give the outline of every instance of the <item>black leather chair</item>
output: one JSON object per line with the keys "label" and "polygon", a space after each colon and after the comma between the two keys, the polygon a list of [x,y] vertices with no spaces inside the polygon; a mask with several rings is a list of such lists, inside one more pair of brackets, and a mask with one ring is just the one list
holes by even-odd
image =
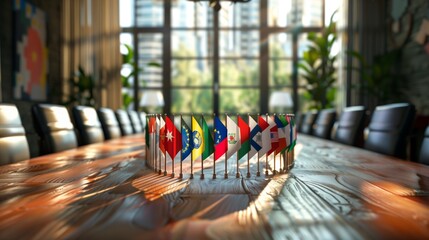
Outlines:
{"label": "black leather chair", "polygon": [[323,109],[325,110],[321,110],[317,117],[315,124],[313,126],[313,135],[322,138],[326,139],[330,139],[331,137],[331,131],[336,119],[336,113],[335,109]]}
{"label": "black leather chair", "polygon": [[303,123],[301,127],[301,132],[305,134],[309,134],[309,135],[313,134],[313,125],[314,125],[317,118],[318,112],[316,111],[310,111],[305,114],[305,115]]}
{"label": "black leather chair", "polygon": [[80,145],[85,145],[93,143],[104,142],[104,136],[100,121],[99,121],[96,110],[94,108],[85,106],[76,106],[72,108],[72,114],[75,121],[75,124],[80,136]]}
{"label": "black leather chair", "polygon": [[99,108],[97,111],[98,116],[101,124],[105,140],[113,139],[121,137],[121,132],[120,127],[114,112],[112,109],[108,108]]}
{"label": "black leather chair", "polygon": [[363,134],[367,117],[366,112],[367,109],[363,106],[353,106],[344,109],[339,119],[336,123],[334,129],[333,139],[334,141],[353,146],[363,147]]}
{"label": "black leather chair", "polygon": [[40,143],[41,153],[44,154],[58,152],[74,148],[78,146],[75,130],[66,107],[60,105],[42,104],[35,104],[32,108],[32,112],[36,131],[40,137]]}
{"label": "black leather chair", "polygon": [[143,132],[143,128],[141,124],[141,121],[139,115],[136,111],[132,110],[128,110],[128,114],[132,124],[134,131],[134,133],[141,133]]}
{"label": "black leather chair", "polygon": [[419,162],[424,164],[429,165],[429,126],[428,126],[425,131],[424,138],[421,147],[419,158]]}
{"label": "black leather chair", "polygon": [[132,125],[131,121],[128,114],[125,110],[121,109],[119,109],[115,111],[115,114],[118,121],[122,136],[130,135],[134,133],[134,129]]}
{"label": "black leather chair", "polygon": [[415,108],[412,104],[404,103],[399,103],[395,104],[391,104],[376,107],[368,127],[368,135],[364,145],[366,149],[385,154],[405,159],[407,150],[407,139],[413,123],[415,115]]}
{"label": "black leather chair", "polygon": [[2,165],[16,162],[30,158],[30,154],[27,139],[25,134],[25,130],[22,124],[20,116],[18,110],[15,105],[9,104],[0,104],[0,165]]}

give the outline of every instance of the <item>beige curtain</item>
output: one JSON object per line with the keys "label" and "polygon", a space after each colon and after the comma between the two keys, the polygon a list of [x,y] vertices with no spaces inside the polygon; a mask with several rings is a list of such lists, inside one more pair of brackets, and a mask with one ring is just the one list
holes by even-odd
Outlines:
{"label": "beige curtain", "polygon": [[96,107],[109,107],[114,109],[118,108],[122,105],[120,73],[121,65],[121,56],[119,50],[120,45],[119,40],[120,29],[119,22],[119,0],[62,0],[62,58],[63,96],[65,101],[70,93],[70,86],[68,82],[73,73],[77,71],[79,66],[82,66],[84,70],[94,76],[96,85],[95,92]]}

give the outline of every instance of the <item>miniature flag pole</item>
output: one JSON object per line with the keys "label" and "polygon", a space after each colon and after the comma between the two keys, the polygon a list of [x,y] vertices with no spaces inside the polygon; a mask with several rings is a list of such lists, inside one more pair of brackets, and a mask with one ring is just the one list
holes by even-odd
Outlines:
{"label": "miniature flag pole", "polygon": [[[266,171],[265,169],[265,175],[268,176],[268,154],[265,154],[266,159],[265,160],[265,167]],[[268,113],[266,113],[266,120],[268,123]]]}
{"label": "miniature flag pole", "polygon": [[[260,175],[260,161],[259,157],[260,159],[259,152],[258,150],[257,155],[257,172],[256,176],[259,177]],[[257,119],[259,119],[260,115],[258,112]]]}
{"label": "miniature flag pole", "polygon": [[[193,179],[194,178],[193,173],[193,162],[194,160],[193,153],[191,153],[191,168],[190,179]],[[192,131],[191,136],[190,142],[191,140],[192,142],[194,138],[193,133]],[[194,129],[193,122],[192,120],[191,123],[191,129]],[[191,117],[192,115],[192,119],[194,117],[192,113]]]}
{"label": "miniature flag pole", "polygon": [[[240,178],[239,167],[239,159],[238,150],[236,153],[236,178]],[[238,118],[239,114],[237,112],[237,121],[238,123]],[[236,132],[238,132],[237,130]],[[238,129],[238,126],[237,127]]]}
{"label": "miniature flag pole", "polygon": [[[246,177],[249,178],[251,177],[250,170],[250,166],[249,153],[245,154],[247,155],[247,173]],[[248,112],[248,123],[249,125],[249,121],[250,115]]]}
{"label": "miniature flag pole", "polygon": [[[213,155],[213,177],[211,178],[216,179],[216,169],[215,158]],[[214,120],[216,118],[216,114],[214,112],[213,117]],[[214,141],[214,149],[215,147],[215,142],[217,141]]]}
{"label": "miniature flag pole", "polygon": [[[179,161],[180,159],[180,168],[179,179],[182,179],[183,178],[182,165],[182,153],[183,145],[181,151],[180,149],[180,153],[179,157],[180,155]],[[181,124],[180,129],[182,129],[182,120],[183,122],[182,114],[180,114],[180,118]]]}
{"label": "miniature flag pole", "polygon": [[[203,164],[204,160],[202,155],[201,158],[201,172],[200,179],[204,179],[204,174],[203,170],[204,172],[204,166]],[[204,125],[202,124],[204,120],[204,116],[205,115],[201,114],[201,124],[200,126]],[[203,134],[204,136],[204,133]],[[204,152],[204,149],[203,150]]]}
{"label": "miniature flag pole", "polygon": [[[164,176],[167,176],[167,150],[164,155]],[[165,121],[165,120],[167,116],[167,114],[164,114],[164,123]],[[166,139],[165,141],[164,139],[164,147],[166,147],[166,142],[165,144]],[[165,139],[165,137],[163,138]]]}
{"label": "miniature flag pole", "polygon": [[[226,179],[228,179],[227,164],[228,157],[226,152],[225,157],[225,168],[224,172],[225,170],[224,177]],[[225,112],[225,123],[226,129],[228,125],[227,124],[227,115]]]}
{"label": "miniature flag pole", "polygon": [[[171,157],[172,159],[172,172],[171,177],[174,178],[175,176],[174,167],[175,157]],[[173,129],[174,130],[175,130],[174,119],[175,121],[175,116],[173,115],[172,114]],[[173,143],[175,147],[175,143],[176,139],[173,139]]]}

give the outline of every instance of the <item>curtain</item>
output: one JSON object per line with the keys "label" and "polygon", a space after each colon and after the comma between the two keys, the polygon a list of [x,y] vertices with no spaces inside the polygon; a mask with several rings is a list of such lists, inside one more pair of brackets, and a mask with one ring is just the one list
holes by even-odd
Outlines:
{"label": "curtain", "polygon": [[73,94],[68,80],[77,72],[80,65],[87,74],[91,74],[94,77],[95,87],[94,95],[96,107],[107,107],[115,109],[122,105],[120,72],[122,61],[119,49],[120,45],[119,40],[120,29],[119,20],[119,0],[62,0],[62,28],[61,33],[62,39],[62,59],[63,97],[63,101],[67,101],[68,95]]}

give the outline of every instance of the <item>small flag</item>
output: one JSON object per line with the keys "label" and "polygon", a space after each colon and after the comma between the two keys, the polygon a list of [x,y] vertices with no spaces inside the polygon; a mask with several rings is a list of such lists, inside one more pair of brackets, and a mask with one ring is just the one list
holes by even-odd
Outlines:
{"label": "small flag", "polygon": [[227,157],[225,158],[229,159],[233,154],[237,152],[241,145],[240,138],[240,130],[235,122],[228,116],[226,116],[227,121],[227,129],[228,135],[227,137],[228,141],[227,154],[226,152]]}
{"label": "small flag", "polygon": [[267,153],[271,148],[271,140],[269,124],[266,121],[261,115],[258,120],[258,125],[260,126],[261,130],[261,139],[262,147],[260,151],[259,149],[259,155],[260,157]]}
{"label": "small flag", "polygon": [[249,159],[253,157],[256,153],[262,149],[262,139],[261,128],[253,118],[249,115],[249,126],[251,130],[250,133],[250,142],[251,148],[248,154],[249,154]]}
{"label": "small flag", "polygon": [[293,116],[290,121],[291,135],[290,133],[291,140],[291,144],[289,148],[288,147],[288,151],[292,151],[294,148],[296,144],[297,138],[297,132],[295,122]]}
{"label": "small flag", "polygon": [[165,138],[166,150],[169,155],[170,155],[171,159],[174,159],[177,154],[181,149],[182,140],[181,139],[181,134],[177,129],[174,124],[168,116],[165,117],[166,131],[166,140]]}
{"label": "small flag", "polygon": [[250,151],[250,147],[251,148],[249,139],[250,135],[250,129],[247,123],[239,116],[237,117],[238,121],[238,125],[240,129],[240,136],[241,146],[239,150],[238,151],[238,159],[240,159]]}
{"label": "small flag", "polygon": [[181,129],[182,139],[182,154],[181,159],[182,161],[186,159],[191,153],[193,148],[192,134],[191,130],[182,117],[181,121],[181,125],[182,125]]}
{"label": "small flag", "polygon": [[159,135],[159,147],[161,151],[165,154],[166,151],[165,146],[165,133],[166,131],[165,126],[165,122],[161,114],[160,118],[160,122]]}
{"label": "small flag", "polygon": [[268,121],[270,130],[271,146],[271,149],[267,152],[267,156],[268,156],[276,150],[278,146],[278,129],[277,125],[272,117],[268,117]]}
{"label": "small flag", "polygon": [[192,160],[194,160],[200,156],[202,155],[204,148],[204,144],[203,133],[202,129],[196,119],[192,115],[192,137],[193,145],[192,156]]}
{"label": "small flag", "polygon": [[278,146],[275,152],[276,155],[281,152],[285,150],[287,146],[286,139],[286,138],[290,136],[286,136],[286,130],[288,123],[286,120],[286,118],[278,115],[275,115],[274,117],[278,130]]}
{"label": "small flag", "polygon": [[203,135],[203,139],[204,147],[202,155],[202,160],[204,160],[210,156],[214,151],[214,143],[212,135],[206,122],[203,116],[202,117],[202,123]]}
{"label": "small flag", "polygon": [[215,137],[214,142],[215,140],[215,144],[214,161],[218,160],[221,156],[227,152],[227,146],[228,148],[227,139],[227,130],[225,126],[219,118],[220,117],[216,116],[214,118],[214,133]]}

